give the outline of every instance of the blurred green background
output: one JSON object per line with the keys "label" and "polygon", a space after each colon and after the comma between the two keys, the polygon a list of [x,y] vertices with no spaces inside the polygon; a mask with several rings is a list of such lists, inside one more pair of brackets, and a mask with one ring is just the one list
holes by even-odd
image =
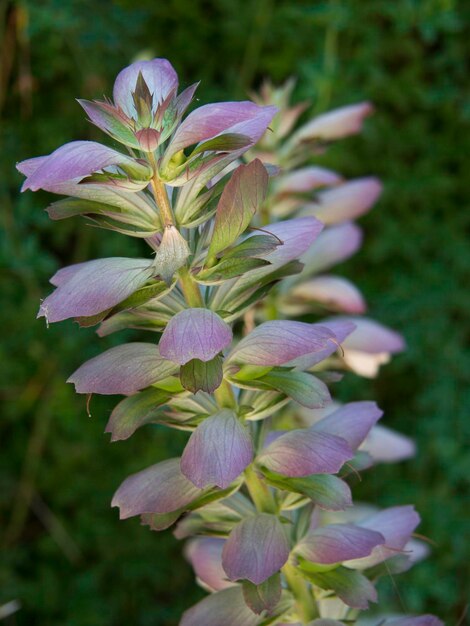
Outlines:
{"label": "blurred green background", "polygon": [[87,416],[84,398],[75,396],[64,380],[79,364],[123,337],[100,339],[69,321],[46,329],[43,320],[35,320],[39,299],[49,292],[48,277],[60,266],[96,257],[139,254],[140,242],[85,226],[79,219],[50,223],[45,212],[48,194],[19,194],[20,178],[14,167],[16,161],[49,152],[72,139],[104,139],[86,120],[74,97],[90,98],[110,94],[115,74],[143,51],[172,60],[184,86],[201,78],[200,101],[241,99],[266,76],[278,82],[297,75],[296,100],[312,99],[316,112],[368,98],[378,107],[364,134],[339,143],[319,162],[339,169],[348,177],[374,173],[384,179],[386,190],[376,209],[362,221],[367,236],[363,250],[339,270],[359,283],[370,304],[370,315],[404,333],[410,349],[383,369],[379,380],[365,382],[349,374],[337,390],[343,399],[374,399],[387,411],[383,423],[416,438],[419,457],[398,466],[382,466],[366,474],[355,495],[382,505],[414,502],[424,519],[419,531],[435,542],[432,556],[407,574],[382,583],[382,607],[439,614],[449,624],[463,624],[470,578],[468,538],[469,482],[469,421],[465,419],[464,383],[468,383],[469,357],[463,353],[470,300],[467,268],[470,256],[464,233],[469,221],[464,192],[470,151],[468,125],[470,110],[464,103],[466,16],[455,0],[361,0],[318,2],[295,0],[99,0],[0,0],[0,209],[2,221],[0,389],[4,406],[0,421],[0,524],[1,528],[0,605],[16,599],[22,608],[3,623],[33,626],[175,626],[181,611],[201,596],[170,532],[153,534],[134,520],[119,522],[109,503],[116,486],[130,473],[181,451],[184,437],[170,430],[144,428],[128,441],[110,445],[103,431],[113,400],[93,398],[91,419]]}

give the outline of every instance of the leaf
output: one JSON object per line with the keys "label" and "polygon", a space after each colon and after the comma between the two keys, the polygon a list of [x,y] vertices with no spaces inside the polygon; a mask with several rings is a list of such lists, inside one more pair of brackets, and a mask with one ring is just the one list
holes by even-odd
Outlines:
{"label": "leaf", "polygon": [[258,257],[258,255],[265,254],[265,255],[274,250],[280,245],[282,245],[282,241],[271,235],[256,235],[251,237],[224,253],[224,259],[231,258]]}
{"label": "leaf", "polygon": [[111,442],[128,439],[139,427],[154,420],[161,406],[165,404],[172,396],[161,389],[150,388],[128,397],[123,400],[113,409],[105,430],[106,433],[111,433]]}
{"label": "leaf", "polygon": [[330,394],[325,384],[317,378],[309,373],[294,371],[275,371],[273,370],[257,380],[258,381],[285,394],[303,406],[310,408],[322,408],[328,404],[331,400]]}
{"label": "leaf", "polygon": [[301,562],[299,569],[303,575],[316,585],[322,589],[334,591],[342,601],[350,607],[365,610],[369,607],[369,602],[377,602],[377,593],[371,582],[364,576],[357,571],[348,569],[344,567],[338,567],[330,571],[320,572],[309,571],[308,567],[308,563]]}
{"label": "leaf", "polygon": [[182,366],[180,370],[180,381],[184,388],[193,393],[200,391],[211,393],[219,387],[223,378],[222,359],[219,355],[208,361],[202,361],[198,359],[193,359]]}
{"label": "leaf", "polygon": [[237,150],[246,147],[252,142],[250,137],[236,133],[227,133],[220,135],[201,143],[192,151],[191,156],[192,157],[200,153],[207,151],[223,152]]}
{"label": "leaf", "polygon": [[240,165],[234,173],[225,187],[218,204],[216,214],[213,233],[208,252],[208,256],[213,256],[231,245],[247,228],[254,214],[265,198],[269,176],[258,158],[247,165]]}
{"label": "leaf", "polygon": [[280,574],[276,573],[259,585],[254,584],[249,581],[243,581],[242,586],[243,594],[245,602],[255,614],[260,614],[265,610],[269,613],[276,607],[281,597],[281,581]]}
{"label": "leaf", "polygon": [[195,275],[195,279],[202,284],[215,284],[244,274],[249,271],[262,267],[270,265],[268,261],[262,259],[250,258],[224,258],[213,267],[201,271]]}
{"label": "leaf", "polygon": [[344,481],[337,477],[330,474],[315,474],[304,477],[287,477],[268,470],[262,467],[261,470],[265,476],[268,483],[278,488],[307,496],[317,505],[323,509],[334,511],[341,511],[352,505],[352,498],[350,488]]}

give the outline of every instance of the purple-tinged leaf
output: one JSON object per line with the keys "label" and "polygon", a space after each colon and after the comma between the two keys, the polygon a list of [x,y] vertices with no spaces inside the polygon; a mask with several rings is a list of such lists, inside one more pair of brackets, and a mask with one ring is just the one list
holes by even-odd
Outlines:
{"label": "purple-tinged leaf", "polygon": [[209,361],[202,361],[198,359],[193,359],[181,367],[180,372],[180,379],[181,383],[186,390],[196,393],[199,391],[204,391],[208,393],[214,392],[220,385],[223,379],[223,373],[222,360],[220,356],[216,356],[215,358]]}
{"label": "purple-tinged leaf", "polygon": [[301,356],[321,351],[332,345],[333,352],[337,346],[336,335],[323,325],[284,320],[274,320],[262,324],[257,327],[237,344],[227,359],[228,362],[244,364],[273,366],[286,364]]}
{"label": "purple-tinged leaf", "polygon": [[374,462],[383,462],[388,463],[401,461],[413,457],[416,452],[416,445],[412,439],[381,425],[378,425],[373,427],[367,436],[360,449],[370,455]]}
{"label": "purple-tinged leaf", "polygon": [[140,72],[149,90],[153,97],[153,104],[152,109],[155,110],[158,104],[164,101],[170,93],[178,87],[178,78],[173,66],[165,59],[157,58],[149,61],[138,61],[123,69],[118,75],[114,84],[113,93],[114,102],[118,106],[130,117],[136,118],[137,114],[132,94],[135,90]]}
{"label": "purple-tinged leaf", "polygon": [[353,402],[344,405],[315,424],[313,428],[318,431],[340,436],[347,441],[353,451],[356,450],[366,437],[371,429],[384,413],[377,406],[375,402]]}
{"label": "purple-tinged leaf", "polygon": [[385,544],[374,549],[370,556],[360,559],[355,559],[348,562],[348,566],[357,569],[366,569],[396,555],[404,549],[412,534],[420,522],[420,518],[412,506],[397,506],[386,509],[358,523],[363,527],[376,531],[382,534],[385,538]]}
{"label": "purple-tinged leaf", "polygon": [[282,245],[278,246],[274,251],[259,257],[269,261],[272,265],[272,269],[276,269],[295,259],[297,259],[307,251],[320,234],[323,228],[323,224],[318,220],[312,217],[302,217],[267,225],[263,228],[266,233],[273,235],[282,241]]}
{"label": "purple-tinged leaf", "polygon": [[306,429],[298,429],[290,431],[278,438],[260,453],[257,459],[257,463],[271,471],[290,477],[303,477],[313,474],[332,474],[338,472],[345,462],[352,458],[353,454],[349,445],[343,438],[325,433],[318,432],[311,428]]}
{"label": "purple-tinged leaf", "polygon": [[157,345],[149,343],[135,342],[114,347],[84,363],[69,378],[67,382],[73,383],[77,393],[96,393],[105,395],[120,394],[125,395],[134,393],[156,382],[176,373],[178,368],[175,364],[161,357]]}
{"label": "purple-tinged leaf", "polygon": [[382,185],[379,180],[373,177],[361,178],[346,182],[331,189],[318,192],[313,203],[309,205],[309,209],[313,209],[313,215],[325,224],[330,225],[352,220],[356,219],[364,214],[374,205],[382,191]]}
{"label": "purple-tinged leaf", "polygon": [[377,602],[377,593],[373,585],[365,576],[354,570],[350,570],[344,567],[339,567],[330,571],[320,572],[306,572],[301,565],[301,569],[313,583],[322,589],[327,590],[333,590],[340,599],[350,607],[365,610],[369,607],[369,602]]}
{"label": "purple-tinged leaf", "polygon": [[185,508],[193,501],[205,493],[196,487],[180,472],[180,458],[172,458],[156,464],[127,478],[120,486],[113,497],[111,506],[120,508],[120,519],[125,519],[134,516],[148,513],[165,514]]}
{"label": "purple-tinged leaf", "polygon": [[111,166],[133,166],[137,162],[132,158],[122,154],[104,145],[90,141],[74,141],[60,147],[48,156],[40,157],[18,164],[19,172],[32,171],[22,186],[22,191],[29,189],[35,191],[42,189],[49,191],[54,191],[54,186],[75,179],[85,177]]}
{"label": "purple-tinged leaf", "polygon": [[169,161],[173,155],[187,147],[201,142],[220,134],[229,132],[246,135],[251,138],[252,143],[256,143],[264,133],[267,127],[277,111],[276,107],[271,106],[263,107],[248,101],[243,102],[228,102],[209,104],[201,107],[192,112],[183,122],[176,131],[167,149],[164,160]]}
{"label": "purple-tinged leaf", "polygon": [[181,469],[184,475],[198,487],[202,488],[215,485],[223,489],[229,486],[253,460],[253,448],[251,438],[247,429],[232,411],[226,409],[205,419],[192,434],[184,450],[181,461]]}
{"label": "purple-tinged leaf", "polygon": [[243,519],[231,532],[224,547],[222,555],[222,565],[230,580],[236,581],[246,579],[257,585],[263,582],[277,572],[287,561],[289,554],[289,544],[284,530],[280,521],[276,516],[263,513]]}
{"label": "purple-tinged leaf", "polygon": [[151,388],[126,398],[117,404],[113,410],[106,426],[105,433],[111,433],[111,442],[128,439],[135,431],[143,425],[149,423],[155,419],[161,406],[167,402],[170,398],[171,394],[160,389],[155,388]]}
{"label": "purple-tinged leaf", "polygon": [[258,626],[261,622],[260,617],[254,614],[245,603],[242,592],[242,588],[238,585],[213,593],[206,597],[183,614],[180,626],[222,626]]}
{"label": "purple-tinged leaf", "polygon": [[232,342],[232,332],[229,326],[215,312],[202,308],[191,308],[180,312],[171,319],[164,331],[159,344],[161,354],[166,358],[182,365],[193,359],[207,361],[211,360]]}
{"label": "purple-tinged leaf", "polygon": [[209,248],[208,255],[213,256],[231,245],[246,229],[256,211],[264,200],[266,193],[269,178],[266,170],[260,160],[256,159],[247,165],[240,165],[233,174],[221,195],[217,208],[213,232]]}
{"label": "purple-tinged leaf", "polygon": [[255,585],[249,581],[243,581],[242,587],[244,599],[246,603],[255,614],[259,615],[265,611],[271,613],[281,599],[281,578],[278,572],[259,585]]}
{"label": "purple-tinged leaf", "polygon": [[129,118],[120,110],[108,102],[90,101],[79,99],[77,101],[87,114],[92,123],[118,141],[134,149],[139,149],[139,142],[131,127]]}
{"label": "purple-tinged leaf", "polygon": [[366,309],[366,304],[361,293],[355,285],[348,280],[342,277],[330,275],[323,275],[297,285],[289,292],[289,298],[294,299],[296,301],[310,303],[312,302],[321,304],[326,308],[335,311],[352,314],[363,314]]}
{"label": "purple-tinged leaf", "polygon": [[186,544],[184,552],[187,559],[191,564],[199,581],[206,587],[213,591],[217,591],[234,586],[233,582],[229,581],[222,567],[222,551],[225,543],[224,539],[213,537],[195,537]]}
{"label": "purple-tinged leaf", "polygon": [[54,284],[59,283],[58,288],[41,303],[38,317],[44,316],[48,322],[56,322],[72,317],[86,317],[95,315],[112,307],[121,302],[142,286],[155,272],[151,260],[143,259],[116,258],[100,259],[91,261],[60,270],[50,281]]}
{"label": "purple-tinged leaf", "polygon": [[295,366],[296,369],[307,370],[324,360],[332,354],[340,349],[340,344],[342,344],[347,336],[354,330],[355,326],[353,322],[340,321],[340,322],[326,320],[317,325],[333,333],[337,341],[332,340],[324,349],[301,356],[289,362],[289,366]]}
{"label": "purple-tinged leaf", "polygon": [[318,378],[308,373],[296,371],[278,370],[270,372],[259,379],[260,382],[285,394],[303,406],[310,408],[321,408],[331,402],[331,397],[327,386]]}
{"label": "purple-tinged leaf", "polygon": [[316,139],[324,141],[330,141],[335,140],[355,134],[361,131],[364,118],[370,115],[373,111],[373,106],[369,101],[355,104],[342,107],[322,114],[314,118],[301,127],[294,136],[296,142],[310,141]]}
{"label": "purple-tinged leaf", "polygon": [[308,166],[289,173],[281,177],[276,183],[276,194],[306,193],[324,186],[330,186],[339,184],[342,180],[341,176],[335,172],[322,167],[312,166]]}
{"label": "purple-tinged leaf", "polygon": [[349,524],[333,524],[313,529],[296,546],[296,552],[308,561],[325,565],[339,563],[347,560],[369,556],[374,548],[379,545],[383,545],[385,541],[384,537],[378,532]]}

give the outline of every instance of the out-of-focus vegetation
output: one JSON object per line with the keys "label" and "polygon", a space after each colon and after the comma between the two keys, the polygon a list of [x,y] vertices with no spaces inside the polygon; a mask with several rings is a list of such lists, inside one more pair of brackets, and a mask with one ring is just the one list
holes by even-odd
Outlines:
{"label": "out-of-focus vegetation", "polygon": [[321,161],[350,177],[373,172],[383,178],[387,188],[377,208],[361,222],[367,231],[364,249],[340,269],[361,286],[368,299],[372,316],[404,333],[410,348],[370,382],[347,376],[337,391],[344,399],[375,399],[386,410],[385,424],[413,436],[420,445],[416,460],[367,472],[355,495],[382,505],[414,502],[424,519],[419,531],[435,543],[431,557],[412,571],[382,585],[382,607],[413,612],[433,611],[453,625],[464,615],[470,576],[467,526],[470,465],[468,456],[469,422],[465,415],[464,383],[470,367],[462,348],[466,339],[470,294],[464,271],[470,260],[464,232],[469,221],[464,194],[470,150],[464,95],[466,34],[464,9],[454,0],[358,0],[309,2],[302,0],[99,0],[0,0],[0,206],[2,222],[0,387],[4,406],[0,420],[0,521],[3,546],[0,567],[0,604],[17,599],[22,608],[4,624],[36,626],[168,626],[176,624],[180,612],[201,596],[170,532],[155,535],[134,521],[120,522],[109,504],[113,491],[127,474],[181,451],[184,436],[156,428],[143,428],[129,441],[110,445],[103,431],[112,403],[94,398],[89,419],[83,398],[75,396],[64,380],[81,362],[111,345],[113,338],[103,340],[69,322],[46,329],[43,320],[35,320],[39,299],[48,292],[48,278],[59,266],[95,257],[138,254],[141,243],[85,226],[79,219],[51,224],[46,215],[47,193],[19,195],[20,177],[14,169],[15,161],[49,152],[68,140],[104,138],[86,120],[74,98],[109,95],[115,74],[141,53],[170,58],[185,85],[201,78],[200,101],[241,99],[267,75],[277,83],[297,75],[296,98],[313,100],[316,111],[370,98],[378,109],[363,135],[337,144]]}

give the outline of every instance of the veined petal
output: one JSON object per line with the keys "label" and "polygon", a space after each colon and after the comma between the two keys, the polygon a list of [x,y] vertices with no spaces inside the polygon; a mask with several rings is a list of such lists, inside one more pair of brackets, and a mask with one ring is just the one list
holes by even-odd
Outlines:
{"label": "veined petal", "polygon": [[228,362],[234,362],[242,364],[262,365],[271,366],[282,365],[304,355],[321,351],[330,346],[335,350],[337,346],[336,337],[332,331],[321,325],[285,320],[275,320],[261,324],[239,342],[227,359]]}
{"label": "veined petal", "polygon": [[340,436],[348,442],[352,450],[356,450],[366,437],[371,429],[384,413],[377,406],[375,402],[365,402],[353,402],[344,405],[315,424],[314,429],[318,431]]}
{"label": "veined petal", "polygon": [[192,539],[186,544],[184,553],[186,557],[190,562],[198,579],[206,586],[215,592],[232,586],[235,584],[228,580],[222,565],[222,551],[225,544],[225,540],[220,538],[212,537],[197,537]]}
{"label": "veined petal", "polygon": [[130,165],[134,163],[134,159],[99,143],[90,141],[74,141],[60,147],[49,155],[18,164],[18,169],[23,172],[30,172],[22,187],[22,191],[29,189],[36,191],[41,188],[47,191],[53,191],[54,186],[78,178],[82,178],[107,167],[119,165]]}
{"label": "veined petal", "polygon": [[192,112],[183,122],[177,130],[167,149],[165,160],[169,160],[173,154],[189,146],[196,144],[220,134],[228,132],[241,134],[249,136],[254,144],[260,138],[277,111],[276,107],[270,106],[263,107],[248,101],[242,102],[228,102],[209,104],[201,107]]}
{"label": "veined petal", "polygon": [[323,224],[318,220],[312,217],[303,217],[267,225],[263,228],[267,233],[272,234],[281,240],[283,244],[279,246],[273,251],[266,255],[258,257],[269,261],[272,265],[272,269],[276,269],[281,266],[293,260],[298,258],[307,251],[320,234],[323,228]]}
{"label": "veined petal", "polygon": [[287,561],[289,554],[289,544],[284,530],[280,521],[276,516],[264,513],[245,518],[231,532],[223,549],[222,558],[222,565],[230,580],[235,581],[245,579],[249,580],[255,584],[260,584],[279,570]]}
{"label": "veined petal", "polygon": [[120,508],[120,519],[125,519],[134,516],[147,513],[166,514],[183,508],[202,494],[203,492],[186,479],[180,470],[180,458],[172,458],[152,466],[128,477],[120,486],[113,497],[111,506]]}
{"label": "veined petal", "polygon": [[356,224],[349,222],[345,222],[325,229],[305,254],[299,259],[306,265],[301,275],[304,277],[321,272],[345,260],[351,256],[360,248],[362,241],[362,231]]}
{"label": "veined petal", "polygon": [[135,342],[114,347],[84,363],[70,376],[67,382],[74,383],[77,393],[96,393],[105,395],[120,394],[127,395],[142,389],[177,372],[178,368],[175,364],[161,357],[156,345],[149,343]]}
{"label": "veined petal", "polygon": [[326,564],[340,563],[346,560],[368,556],[376,546],[384,544],[385,540],[382,534],[375,531],[350,524],[333,524],[317,528],[306,535],[296,547],[296,552],[313,563]]}
{"label": "veined petal", "polygon": [[377,200],[382,190],[382,185],[379,180],[373,177],[361,178],[346,182],[331,189],[318,192],[314,203],[308,206],[313,211],[313,215],[327,225],[335,224],[355,219],[366,213],[374,204]]}
{"label": "veined petal", "polygon": [[196,429],[191,436],[184,450],[181,461],[181,469],[184,475],[199,488],[215,485],[223,489],[229,486],[253,460],[253,447],[251,437],[247,429],[232,410],[221,410],[220,412],[205,419]]}
{"label": "veined petal", "polygon": [[323,275],[301,283],[293,287],[286,297],[302,302],[317,302],[323,305],[328,309],[352,314],[361,314],[365,312],[366,306],[363,296],[356,286],[348,280],[342,277],[330,275]]}
{"label": "veined petal", "polygon": [[162,102],[170,93],[170,92],[178,87],[178,77],[174,69],[168,60],[161,58],[157,58],[149,61],[138,61],[123,69],[118,75],[114,84],[113,93],[114,102],[130,117],[136,117],[136,112],[132,95],[135,90],[139,73],[141,73],[153,97],[153,107]]}
{"label": "veined petal", "polygon": [[353,457],[353,453],[347,441],[341,437],[316,431],[314,427],[306,429],[298,429],[290,431],[279,437],[263,450],[257,458],[259,464],[271,471],[291,477],[302,477],[314,474],[333,474],[339,471],[343,464]]}
{"label": "veined petal", "polygon": [[208,362],[232,342],[232,332],[229,326],[215,313],[205,308],[191,308],[180,312],[171,319],[162,335],[159,346],[161,355],[166,358],[182,365],[193,359],[197,359]]}
{"label": "veined petal", "polygon": [[217,592],[209,595],[184,613],[179,626],[219,626],[223,623],[223,626],[257,626],[261,621],[259,616],[254,614],[246,604],[244,600],[241,586],[237,585]]}
{"label": "veined petal", "polygon": [[355,134],[361,131],[364,118],[373,113],[373,107],[371,103],[366,102],[350,105],[327,112],[316,117],[299,129],[295,136],[297,141],[303,141],[317,139],[327,141],[336,140],[351,135]]}
{"label": "veined petal", "polygon": [[379,532],[385,537],[385,544],[374,549],[370,556],[364,558],[348,561],[347,566],[356,569],[366,569],[396,555],[402,550],[410,539],[413,532],[420,522],[420,518],[412,506],[397,506],[386,509],[360,522],[359,525],[365,528]]}
{"label": "veined petal", "polygon": [[38,317],[44,316],[48,322],[57,322],[71,317],[92,316],[108,309],[123,301],[146,282],[154,273],[151,260],[143,259],[132,259],[116,257],[95,260],[73,266],[56,274],[52,279],[53,283],[59,283],[58,288],[41,303]]}

